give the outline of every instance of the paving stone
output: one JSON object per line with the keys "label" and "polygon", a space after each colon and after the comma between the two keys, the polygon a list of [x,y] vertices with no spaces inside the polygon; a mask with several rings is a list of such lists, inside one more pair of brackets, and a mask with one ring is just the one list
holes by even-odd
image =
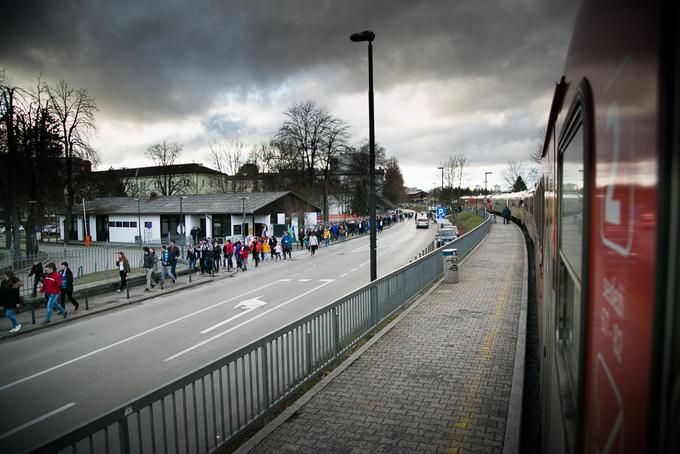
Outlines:
{"label": "paving stone", "polygon": [[360,357],[298,411],[297,416],[286,421],[254,448],[252,452],[309,452],[310,446],[317,452],[341,453],[388,452],[444,452],[459,453],[478,452],[501,453],[512,381],[522,285],[524,240],[517,226],[496,224],[477,250],[461,265],[458,284],[442,284]]}

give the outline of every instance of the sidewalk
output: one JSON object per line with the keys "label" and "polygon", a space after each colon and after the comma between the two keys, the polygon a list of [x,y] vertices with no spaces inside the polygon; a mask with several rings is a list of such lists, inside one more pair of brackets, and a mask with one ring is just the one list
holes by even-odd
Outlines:
{"label": "sidewalk", "polygon": [[518,452],[522,391],[524,340],[523,311],[526,307],[526,255],[522,233],[514,224],[508,226],[496,224],[479,246],[461,265],[459,284],[439,283],[343,364],[242,446],[237,452],[365,453],[372,452],[445,452],[449,453],[478,452]]}

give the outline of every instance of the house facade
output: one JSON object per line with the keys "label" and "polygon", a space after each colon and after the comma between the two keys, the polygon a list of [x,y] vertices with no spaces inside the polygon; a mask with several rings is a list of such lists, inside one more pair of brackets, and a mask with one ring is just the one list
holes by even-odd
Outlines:
{"label": "house facade", "polygon": [[[316,224],[319,207],[291,192],[261,192],[257,193],[237,193],[139,198],[98,198],[85,203],[85,213],[75,213],[70,221],[72,238],[83,241],[88,233],[92,241],[128,243],[156,243],[170,239],[182,242],[189,242],[201,237],[227,237],[247,235],[261,235],[263,231],[279,234],[286,226],[309,225]],[[66,218],[59,216],[59,222],[63,226]]]}

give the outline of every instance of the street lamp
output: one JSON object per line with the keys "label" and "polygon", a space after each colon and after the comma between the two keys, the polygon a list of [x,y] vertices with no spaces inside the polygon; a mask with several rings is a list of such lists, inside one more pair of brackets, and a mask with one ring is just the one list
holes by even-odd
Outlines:
{"label": "street lamp", "polygon": [[494,173],[489,171],[490,172],[485,172],[485,176],[484,174],[485,180],[485,184],[484,189],[485,195],[484,202],[485,220],[487,216],[487,191],[487,177],[488,175]]}
{"label": "street lamp", "polygon": [[377,257],[376,252],[377,248],[376,227],[375,161],[375,142],[374,119],[373,71],[372,43],[375,38],[374,32],[366,30],[362,32],[352,34],[349,39],[353,42],[368,42],[368,66],[369,88],[368,96],[369,108],[369,203],[370,229],[370,280],[373,281],[377,279]]}
{"label": "street lamp", "polygon": [[138,235],[140,244],[142,244],[141,226],[141,222],[140,203],[140,199],[138,198],[133,199],[137,202],[138,220]]}
{"label": "street lamp", "polygon": [[443,204],[444,200],[443,197],[444,181],[443,183],[444,177],[444,167],[442,166],[443,167],[438,167],[439,170],[441,170],[441,189],[440,198]]}
{"label": "street lamp", "polygon": [[242,229],[242,233],[245,244],[246,235],[245,228],[246,220],[245,201],[250,198],[249,197],[243,196],[237,197],[242,200],[243,208]]}

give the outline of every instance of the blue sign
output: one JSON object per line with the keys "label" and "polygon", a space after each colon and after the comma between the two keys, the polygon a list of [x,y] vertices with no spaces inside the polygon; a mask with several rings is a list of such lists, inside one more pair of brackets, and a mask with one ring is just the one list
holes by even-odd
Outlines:
{"label": "blue sign", "polygon": [[444,207],[437,207],[436,214],[437,218],[445,218],[446,210]]}

